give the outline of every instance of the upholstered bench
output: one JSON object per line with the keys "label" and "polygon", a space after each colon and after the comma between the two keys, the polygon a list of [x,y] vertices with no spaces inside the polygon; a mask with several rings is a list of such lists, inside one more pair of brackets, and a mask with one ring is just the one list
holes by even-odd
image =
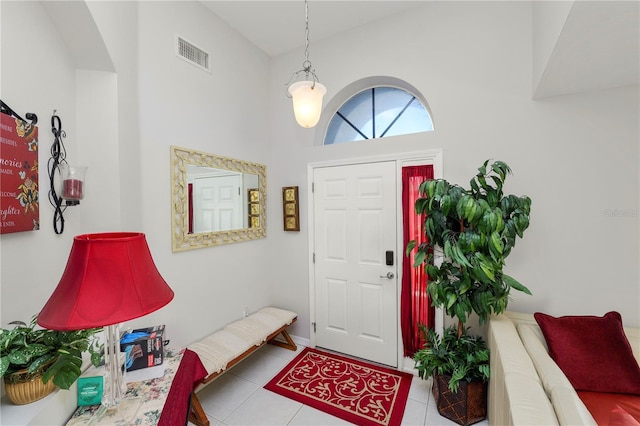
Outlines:
{"label": "upholstered bench", "polygon": [[[199,426],[208,426],[209,422],[197,398],[196,393],[224,373],[267,343],[272,344],[295,351],[297,347],[286,330],[287,327],[297,320],[297,313],[273,307],[265,307],[257,312],[242,319],[228,325],[222,329],[188,346],[189,349],[197,353],[207,371],[207,375],[192,395],[191,407],[189,420]],[[284,341],[275,338],[281,335]]]}

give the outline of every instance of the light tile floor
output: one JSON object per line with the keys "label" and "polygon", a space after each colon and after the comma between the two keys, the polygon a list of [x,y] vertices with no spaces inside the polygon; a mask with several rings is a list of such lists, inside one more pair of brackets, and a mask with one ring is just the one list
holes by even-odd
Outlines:
{"label": "light tile floor", "polygon": [[[295,352],[272,345],[266,345],[248,358],[223,375],[198,393],[198,397],[209,419],[211,426],[258,425],[299,425],[303,426],[320,425],[349,425],[345,421],[267,390],[262,387],[298,354]],[[456,424],[439,415],[430,392],[431,380],[424,381],[415,376],[412,381],[403,419],[402,425],[454,425]],[[483,421],[477,425],[487,426],[489,422]],[[298,353],[303,349],[298,346]]]}

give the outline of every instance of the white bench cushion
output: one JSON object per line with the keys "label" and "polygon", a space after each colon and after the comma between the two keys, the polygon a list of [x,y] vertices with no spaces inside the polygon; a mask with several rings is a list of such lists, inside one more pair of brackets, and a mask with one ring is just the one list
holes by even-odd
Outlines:
{"label": "white bench cushion", "polygon": [[189,349],[197,353],[209,375],[225,370],[229,362],[238,357],[254,346],[259,346],[264,343],[269,336],[283,326],[291,324],[298,314],[293,312],[273,307],[266,307],[255,313],[228,325],[222,330],[215,332],[201,340],[188,346]]}

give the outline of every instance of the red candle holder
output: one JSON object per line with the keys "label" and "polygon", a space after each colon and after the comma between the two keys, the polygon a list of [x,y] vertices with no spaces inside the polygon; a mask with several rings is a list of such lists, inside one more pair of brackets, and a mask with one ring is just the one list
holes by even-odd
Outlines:
{"label": "red candle holder", "polygon": [[79,201],[84,198],[84,176],[86,171],[86,167],[80,166],[68,166],[62,167],[62,173],[63,185],[62,198],[66,200],[66,204],[69,205],[79,204]]}
{"label": "red candle holder", "polygon": [[83,181],[76,179],[65,179],[64,182],[63,198],[73,200],[81,200],[83,197]]}

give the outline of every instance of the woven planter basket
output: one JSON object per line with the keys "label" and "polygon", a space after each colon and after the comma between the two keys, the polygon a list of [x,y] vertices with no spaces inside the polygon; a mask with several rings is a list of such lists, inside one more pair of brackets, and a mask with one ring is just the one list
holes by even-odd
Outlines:
{"label": "woven planter basket", "polygon": [[45,384],[42,380],[42,374],[31,376],[28,380],[22,381],[15,377],[24,376],[25,370],[6,376],[4,379],[5,392],[8,398],[13,404],[22,405],[32,403],[45,397],[54,391],[56,387],[52,380],[50,380]]}
{"label": "woven planter basket", "polygon": [[486,418],[487,387],[487,383],[480,381],[469,382],[463,381],[460,382],[457,393],[452,392],[449,388],[448,384],[451,377],[446,375],[434,375],[433,380],[433,386],[432,390],[439,414],[458,424],[465,426],[480,422]]}

